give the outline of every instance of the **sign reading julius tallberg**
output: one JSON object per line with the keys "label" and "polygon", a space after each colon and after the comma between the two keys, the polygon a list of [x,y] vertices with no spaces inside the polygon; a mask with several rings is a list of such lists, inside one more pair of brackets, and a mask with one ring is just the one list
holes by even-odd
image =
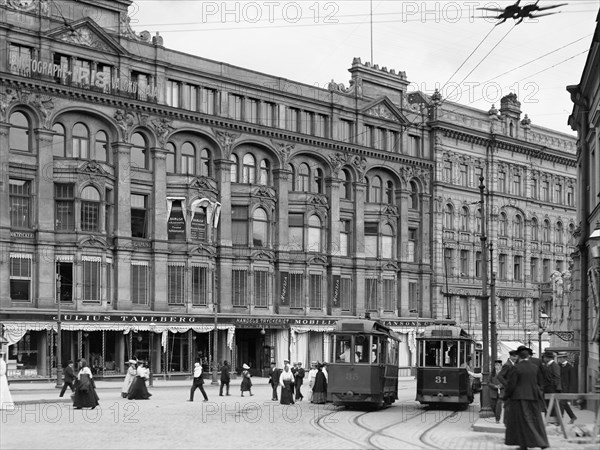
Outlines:
{"label": "sign reading julius tallberg", "polygon": [[280,272],[280,292],[279,299],[280,305],[285,306],[289,305],[289,272]]}
{"label": "sign reading julius tallberg", "polygon": [[168,238],[170,240],[185,240],[185,220],[182,208],[181,200],[173,200],[172,206],[168,220],[167,224]]}

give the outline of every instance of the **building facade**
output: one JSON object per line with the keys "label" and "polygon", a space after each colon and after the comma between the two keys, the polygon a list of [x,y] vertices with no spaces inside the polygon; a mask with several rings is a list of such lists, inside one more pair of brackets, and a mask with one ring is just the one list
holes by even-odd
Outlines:
{"label": "building facade", "polygon": [[[576,330],[583,366],[579,380],[580,392],[600,392],[599,351],[600,327],[600,254],[593,251],[593,242],[590,238],[594,232],[600,232],[600,78],[600,25],[597,24],[581,79],[579,84],[567,87],[574,105],[572,113],[569,118],[569,125],[578,133],[577,150],[578,199],[577,218],[577,250],[574,256],[574,296],[577,300],[578,321]],[[600,22],[600,11],[596,18],[596,22]]]}
{"label": "building facade", "polygon": [[[353,61],[349,88],[335,82],[323,89],[166,49],[160,36],[133,32],[127,13],[130,0],[62,2],[0,1],[0,42],[5,46],[0,69],[0,319],[9,347],[9,366],[23,374],[51,375],[57,359],[57,325],[61,323],[61,362],[85,356],[99,373],[120,373],[129,357],[150,359],[154,373],[190,372],[195,357],[207,364],[228,359],[236,369],[246,362],[259,372],[273,360],[330,360],[328,332],[339,317],[372,315],[407,335],[415,328],[415,314],[428,319],[439,313],[430,288],[434,284],[431,254],[434,163],[426,110],[408,103],[406,74]],[[401,364],[409,366],[408,339],[404,339]]]}
{"label": "building facade", "polygon": [[[570,256],[576,245],[574,241],[577,176],[575,139],[571,136],[535,126],[527,115],[522,117],[521,105],[516,95],[511,93],[502,98],[499,111],[493,106],[487,112],[445,101],[436,93],[430,100],[432,113],[429,124],[436,165],[434,188],[434,235],[440,237],[434,244],[434,282],[432,288],[435,317],[452,319],[470,331],[478,340],[482,339],[481,295],[483,271],[488,270],[488,295],[493,295],[491,273],[495,274],[496,314],[490,310],[490,322],[496,319],[498,356],[508,357],[508,351],[522,344],[529,345],[539,354],[538,339],[542,338],[542,348],[555,344],[556,335],[550,339],[548,333],[540,333],[540,314],[549,315],[552,323],[549,329],[559,329],[558,322],[566,317],[561,310],[566,309],[570,321],[573,314],[568,298],[558,292],[557,286],[570,279]],[[481,239],[482,223],[489,246],[488,268],[484,268]],[[484,204],[481,203],[481,182],[484,186]]]}

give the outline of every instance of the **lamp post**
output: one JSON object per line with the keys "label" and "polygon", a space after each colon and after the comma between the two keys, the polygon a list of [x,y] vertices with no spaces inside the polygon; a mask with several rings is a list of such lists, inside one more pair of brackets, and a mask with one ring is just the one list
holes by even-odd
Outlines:
{"label": "lamp post", "polygon": [[[214,310],[214,331],[212,355],[213,362],[212,373],[212,378],[211,385],[219,385],[218,378],[218,369],[219,365],[217,357],[218,345],[217,346],[218,332],[217,326],[218,322],[217,309],[216,303],[213,304]],[[214,292],[213,294],[213,300],[214,298]]]}
{"label": "lamp post", "polygon": [[418,309],[410,309],[409,312],[416,315],[415,334],[415,367],[413,368],[414,376],[416,376],[416,367],[418,364],[418,343],[417,339],[419,327],[419,314]]}
{"label": "lamp post", "polygon": [[538,343],[538,349],[539,357],[541,357],[542,351],[542,336],[548,326],[550,318],[544,311],[543,313],[543,309],[540,309],[539,320]]}
{"label": "lamp post", "polygon": [[61,288],[60,261],[59,263],[57,263],[59,273],[56,277],[56,289],[57,311],[57,351],[56,355],[57,365],[57,376],[56,387],[62,387],[62,381],[61,379],[62,373],[60,365],[62,364],[62,350],[61,327],[61,300],[60,296]]}
{"label": "lamp post", "polygon": [[155,327],[155,323],[150,323],[149,340],[149,376],[149,386],[153,388],[153,379],[154,365],[153,342],[155,334],[154,333]]}

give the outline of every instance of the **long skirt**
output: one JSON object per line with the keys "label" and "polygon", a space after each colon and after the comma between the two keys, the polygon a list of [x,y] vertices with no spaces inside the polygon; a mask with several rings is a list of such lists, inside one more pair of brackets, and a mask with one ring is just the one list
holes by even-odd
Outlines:
{"label": "long skirt", "polygon": [[[78,379],[75,383],[75,391],[72,396],[73,402],[73,406],[76,408],[94,408],[99,405],[99,399],[92,381],[87,382],[83,383]],[[88,375],[83,374],[81,377],[87,377]],[[82,388],[87,389],[82,391]]]}
{"label": "long skirt", "polygon": [[546,431],[543,421],[542,413],[540,409],[539,401],[535,400],[508,400],[508,410],[505,410],[506,420],[505,445],[517,445],[523,447],[539,447],[544,448],[549,447]]}
{"label": "long skirt", "polygon": [[128,394],[132,384],[135,379],[135,375],[132,375],[128,373],[125,378],[123,383],[121,392],[123,397],[126,398]]}
{"label": "long skirt", "polygon": [[146,382],[144,377],[137,376],[132,384],[127,397],[129,400],[136,399],[148,399],[152,394],[149,393],[146,386]]}
{"label": "long skirt", "polygon": [[250,391],[252,386],[252,382],[251,379],[246,376],[243,377],[241,384],[241,392]]}
{"label": "long skirt", "polygon": [[281,390],[281,396],[280,403],[285,405],[294,404],[293,391],[293,387],[292,382],[288,380],[284,380],[284,385]]}
{"label": "long skirt", "polygon": [[0,410],[14,410],[14,403],[10,392],[6,375],[0,375]]}

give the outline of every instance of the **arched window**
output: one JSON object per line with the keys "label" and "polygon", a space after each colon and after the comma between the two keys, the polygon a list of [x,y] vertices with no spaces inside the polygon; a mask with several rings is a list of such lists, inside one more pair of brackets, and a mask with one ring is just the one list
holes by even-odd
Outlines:
{"label": "arched window", "polygon": [[394,184],[392,181],[387,181],[386,186],[386,198],[387,204],[392,205],[395,203],[394,199],[395,195],[395,191]]}
{"label": "arched window", "polygon": [[298,183],[296,189],[301,192],[309,192],[310,170],[308,164],[302,163],[300,166],[298,176]]}
{"label": "arched window", "polygon": [[314,192],[320,193],[324,193],[324,178],[322,169],[318,168],[314,170],[314,183],[315,187],[314,188]]}
{"label": "arched window", "polygon": [[66,157],[65,127],[60,123],[56,123],[52,128],[54,134],[52,137],[52,147],[53,155],[57,157]]}
{"label": "arched window", "polygon": [[556,224],[555,235],[555,243],[558,244],[563,244],[563,226],[562,222],[558,221]]}
{"label": "arched window", "polygon": [[13,112],[10,117],[9,146],[10,150],[27,152],[31,152],[31,145],[30,136],[32,136],[30,121],[26,115],[20,112]]}
{"label": "arched window", "polygon": [[476,224],[476,232],[480,234],[482,233],[482,213],[481,209],[477,209],[475,216]]}
{"label": "arched window", "polygon": [[131,148],[131,164],[134,168],[149,169],[149,153],[148,144],[145,137],[140,133],[133,133],[131,140],[132,147]]}
{"label": "arched window", "polygon": [[89,159],[89,131],[87,127],[81,123],[77,123],[73,126],[72,133],[72,144],[73,158]]}
{"label": "arched window", "polygon": [[513,238],[520,239],[524,238],[523,237],[523,221],[522,217],[518,214],[514,216],[513,225]]}
{"label": "arched window", "polygon": [[502,212],[500,215],[499,220],[499,235],[502,236],[507,236],[508,234],[508,220],[506,214]]}
{"label": "arched window", "polygon": [[575,229],[574,224],[570,223],[568,227],[568,231],[567,244],[570,245],[574,245],[575,241],[574,233]]}
{"label": "arched window", "polygon": [[319,252],[321,251],[321,222],[320,218],[316,215],[312,215],[309,219],[308,224],[308,251]]}
{"label": "arched window", "polygon": [[469,230],[469,211],[468,207],[464,206],[461,209],[461,231],[466,232],[470,231]]}
{"label": "arched window", "polygon": [[445,208],[444,217],[444,227],[448,229],[453,229],[454,225],[454,209],[452,205],[450,204],[446,204]]}
{"label": "arched window", "polygon": [[204,177],[208,177],[211,176],[211,164],[210,153],[208,149],[205,148],[200,151],[200,175]]}
{"label": "arched window", "polygon": [[544,220],[543,227],[543,234],[542,238],[543,242],[550,242],[550,224],[548,220]]}
{"label": "arched window", "polygon": [[382,228],[382,258],[390,259],[393,258],[394,253],[393,251],[394,247],[393,242],[393,229],[389,224],[385,224]]}
{"label": "arched window", "polygon": [[232,153],[229,158],[232,163],[231,165],[230,172],[230,182],[233,183],[238,183],[238,168],[239,160],[237,155]]}
{"label": "arched window", "polygon": [[107,133],[102,130],[98,130],[96,134],[95,139],[95,160],[103,162],[108,162],[109,150],[109,145]]}
{"label": "arched window", "polygon": [[191,142],[185,142],[181,148],[181,173],[183,174],[196,175],[196,150],[194,146]]}
{"label": "arched window", "polygon": [[536,218],[532,218],[531,221],[531,240],[534,241],[538,241],[539,239],[539,226],[538,222]]}
{"label": "arched window", "polygon": [[255,176],[256,164],[255,159],[253,155],[248,153],[243,156],[242,179],[242,183],[253,184],[256,180]]}
{"label": "arched window", "polygon": [[419,192],[417,184],[413,181],[411,181],[410,184],[410,191],[411,189],[409,200],[409,209],[413,209],[418,210],[419,208],[419,198],[418,196]]}
{"label": "arched window", "polygon": [[295,191],[296,185],[296,171],[293,165],[289,164],[288,165],[287,167],[289,172],[288,179],[288,191]]}
{"label": "arched window", "polygon": [[81,196],[81,227],[82,231],[90,231],[95,232],[99,231],[100,217],[100,196],[98,190],[91,186],[86,186],[83,190]]}
{"label": "arched window", "polygon": [[382,181],[380,177],[376,176],[375,175],[372,179],[371,184],[371,193],[369,201],[372,202],[377,203],[381,203],[382,187]]}
{"label": "arched window", "polygon": [[349,192],[350,194],[349,177],[349,176],[346,170],[340,170],[338,174],[338,178],[340,181],[340,198],[343,199],[350,199]]}
{"label": "arched window", "polygon": [[270,165],[268,160],[263,159],[260,163],[260,177],[259,184],[264,185],[269,185],[270,183]]}
{"label": "arched window", "polygon": [[253,245],[257,247],[264,247],[268,246],[268,222],[267,215],[264,209],[258,207],[254,212],[252,217],[253,221],[252,228],[253,241]]}
{"label": "arched window", "polygon": [[166,172],[169,173],[175,173],[175,159],[176,149],[175,145],[171,142],[168,142],[165,147],[166,151],[167,151],[166,156]]}

